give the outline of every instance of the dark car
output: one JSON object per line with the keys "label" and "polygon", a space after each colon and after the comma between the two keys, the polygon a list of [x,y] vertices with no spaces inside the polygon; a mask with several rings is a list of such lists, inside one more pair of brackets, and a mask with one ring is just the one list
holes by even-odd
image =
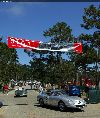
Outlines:
{"label": "dark car", "polygon": [[16,90],[15,93],[15,97],[27,97],[27,90],[25,89],[21,89],[23,90]]}
{"label": "dark car", "polygon": [[69,95],[72,96],[77,96],[81,97],[81,94],[79,86],[71,85],[69,87]]}

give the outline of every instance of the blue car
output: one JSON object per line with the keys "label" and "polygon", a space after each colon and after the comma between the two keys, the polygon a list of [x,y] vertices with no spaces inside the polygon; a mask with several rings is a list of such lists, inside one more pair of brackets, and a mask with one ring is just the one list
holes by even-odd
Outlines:
{"label": "blue car", "polygon": [[81,97],[81,94],[79,86],[71,85],[69,87],[69,95],[72,96],[77,96]]}

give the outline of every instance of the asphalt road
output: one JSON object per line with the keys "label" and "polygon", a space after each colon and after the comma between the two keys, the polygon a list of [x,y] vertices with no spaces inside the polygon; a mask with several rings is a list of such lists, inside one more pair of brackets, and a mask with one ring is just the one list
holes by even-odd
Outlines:
{"label": "asphalt road", "polygon": [[[1,109],[0,107],[0,118],[100,118],[100,104],[89,104],[84,110],[84,112],[82,111],[71,109],[67,109],[66,112],[61,112],[57,109],[52,107],[43,107],[45,108],[40,107],[38,103],[37,102],[36,97],[38,94],[39,93],[33,90],[29,90],[28,93],[28,97],[26,97],[14,98],[14,91],[9,92],[9,94],[7,95],[0,94],[0,101],[1,99],[4,103],[4,105]],[[29,86],[26,87],[29,88]]]}

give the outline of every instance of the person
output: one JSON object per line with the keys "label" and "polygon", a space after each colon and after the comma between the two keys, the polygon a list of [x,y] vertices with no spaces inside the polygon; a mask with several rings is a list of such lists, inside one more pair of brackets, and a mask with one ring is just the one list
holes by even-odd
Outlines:
{"label": "person", "polygon": [[43,88],[40,84],[39,88],[39,92],[42,92],[43,90]]}
{"label": "person", "polygon": [[53,84],[52,89],[55,90],[55,84]]}
{"label": "person", "polygon": [[69,88],[67,84],[65,84],[64,90],[65,90],[67,94],[69,92]]}
{"label": "person", "polygon": [[48,85],[48,89],[51,89],[51,84],[49,83]]}
{"label": "person", "polygon": [[23,87],[19,86],[18,90],[22,90],[22,88]]}
{"label": "person", "polygon": [[4,85],[3,88],[3,93],[7,93],[8,96],[8,89],[9,89],[8,85]]}
{"label": "person", "polygon": [[18,90],[22,90],[22,84],[19,84]]}
{"label": "person", "polygon": [[85,88],[86,97],[89,99],[89,87],[87,85]]}
{"label": "person", "polygon": [[30,86],[30,87],[32,91],[32,87],[33,85],[31,81]]}

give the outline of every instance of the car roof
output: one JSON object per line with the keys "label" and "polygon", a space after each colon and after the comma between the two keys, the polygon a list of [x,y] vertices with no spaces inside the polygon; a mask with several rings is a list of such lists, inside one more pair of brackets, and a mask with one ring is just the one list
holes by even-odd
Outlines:
{"label": "car roof", "polygon": [[54,92],[61,91],[65,91],[62,89],[50,89],[46,91],[49,92]]}

